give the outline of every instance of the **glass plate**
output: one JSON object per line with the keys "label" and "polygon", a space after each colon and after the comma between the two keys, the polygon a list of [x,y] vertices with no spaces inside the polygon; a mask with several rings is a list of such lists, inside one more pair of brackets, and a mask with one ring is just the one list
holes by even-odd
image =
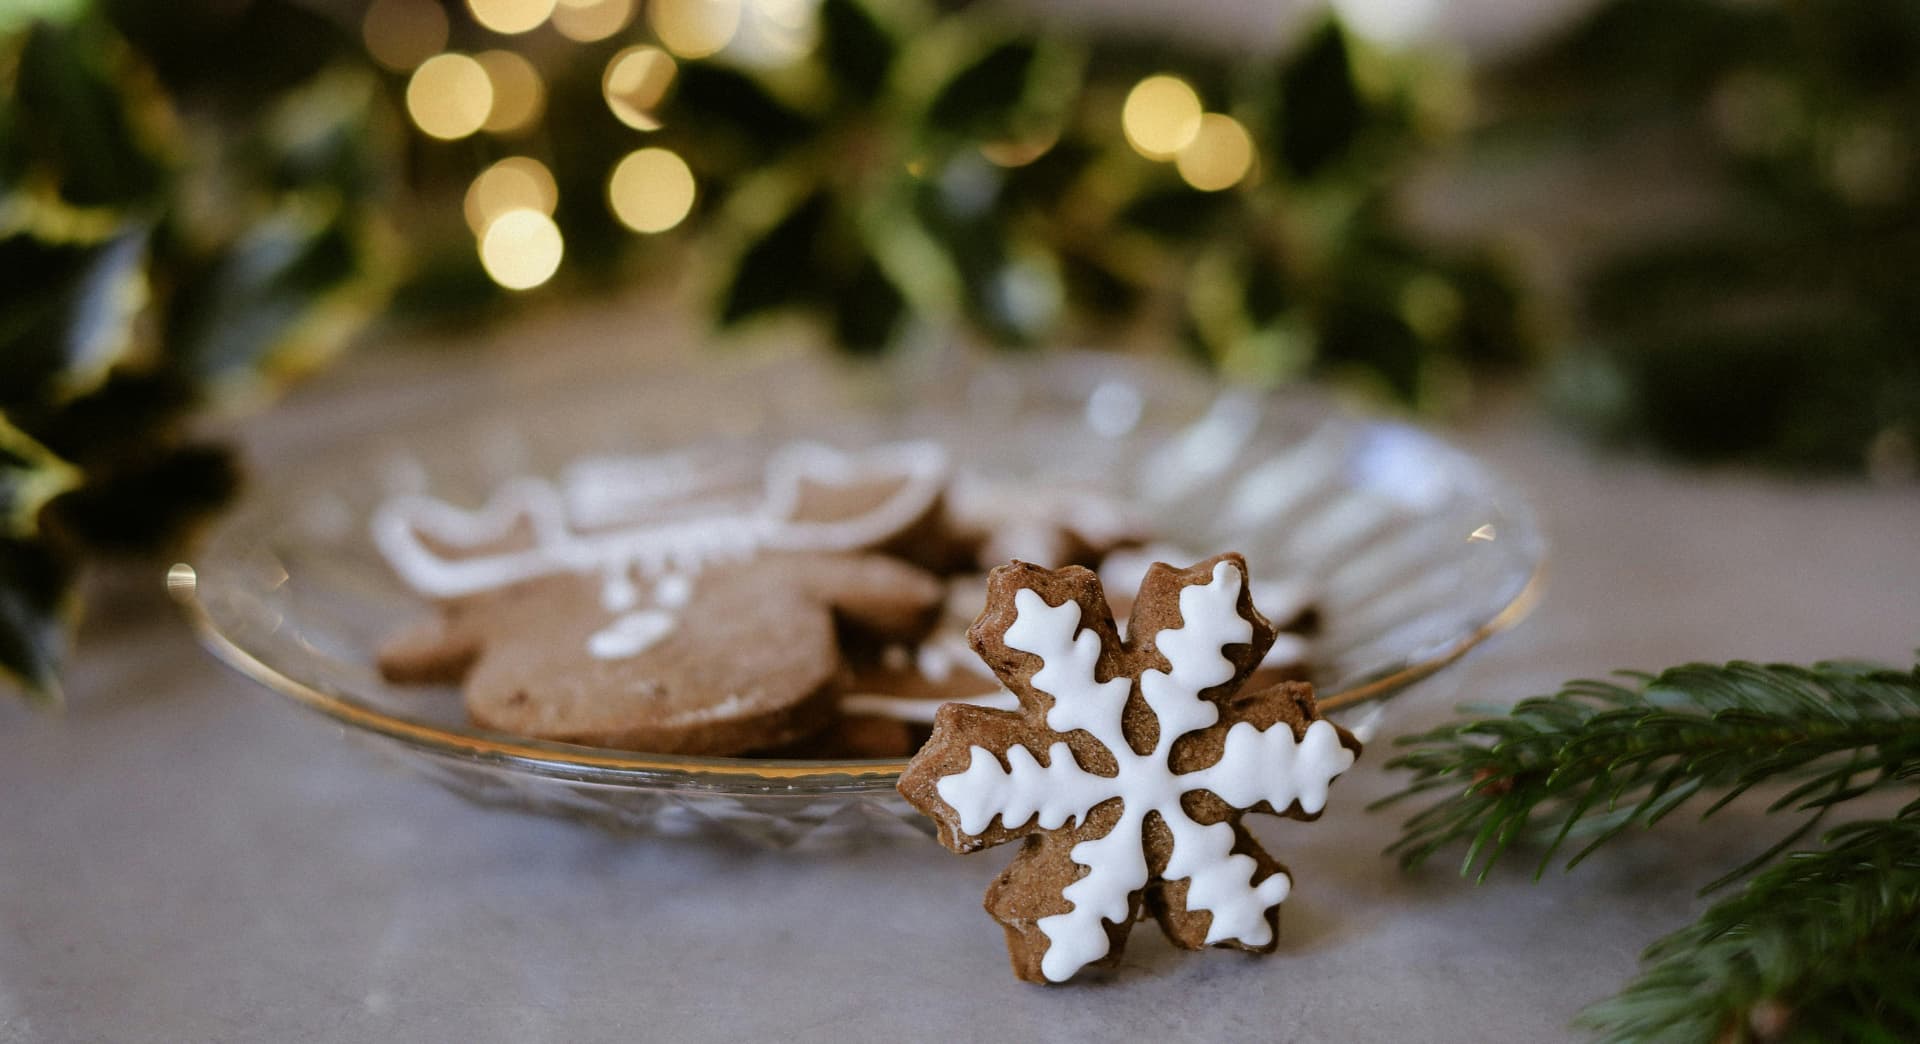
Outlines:
{"label": "glass plate", "polygon": [[958,468],[1009,482],[1095,489],[1137,509],[1162,536],[1200,553],[1241,550],[1257,575],[1307,579],[1317,593],[1325,628],[1311,648],[1323,708],[1334,712],[1392,694],[1439,669],[1523,615],[1537,589],[1545,543],[1522,498],[1470,456],[1406,424],[1356,417],[1314,392],[1257,393],[1225,388],[1174,364],[1095,354],[1059,354],[1029,359],[924,358],[858,370],[823,361],[740,363],[667,379],[599,383],[529,396],[511,390],[311,455],[297,477],[258,489],[209,536],[192,562],[173,566],[168,583],[211,651],[235,669],[335,721],[472,800],[653,834],[725,833],[772,845],[815,844],[920,832],[924,821],[895,794],[899,760],[807,761],[652,755],[522,739],[469,726],[455,691],[387,685],[372,666],[375,644],[426,608],[376,553],[366,523],[372,508],[392,493],[429,491],[452,502],[476,506],[505,477],[556,474],[576,459],[697,447],[750,463],[795,436],[849,448],[902,438],[933,438],[949,446]]}

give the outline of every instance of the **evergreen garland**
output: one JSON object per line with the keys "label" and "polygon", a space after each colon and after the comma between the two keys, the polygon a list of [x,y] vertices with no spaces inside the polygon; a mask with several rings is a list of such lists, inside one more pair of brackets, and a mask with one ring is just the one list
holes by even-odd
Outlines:
{"label": "evergreen garland", "polygon": [[1580,1023],[1615,1040],[1911,1040],[1920,1017],[1911,992],[1920,970],[1920,800],[1888,819],[1851,823],[1827,834],[1824,847],[1790,852],[1831,810],[1873,792],[1912,794],[1920,783],[1920,664],[1907,671],[1833,662],[1808,667],[1736,663],[1690,665],[1620,683],[1581,680],[1502,712],[1467,707],[1467,718],[1397,742],[1408,749],[1387,764],[1414,773],[1409,785],[1376,808],[1425,795],[1439,798],[1409,818],[1391,851],[1409,868],[1459,844],[1466,848],[1460,872],[1479,881],[1516,847],[1538,848],[1535,878],[1572,842],[1581,845],[1565,863],[1567,870],[1636,826],[1652,827],[1689,804],[1708,817],[1757,785],[1784,786],[1768,810],[1799,817],[1768,850],[1706,887],[1711,891],[1758,869],[1739,895],[1713,904],[1697,922],[1650,947],[1645,971],[1616,997],[1583,1012]]}

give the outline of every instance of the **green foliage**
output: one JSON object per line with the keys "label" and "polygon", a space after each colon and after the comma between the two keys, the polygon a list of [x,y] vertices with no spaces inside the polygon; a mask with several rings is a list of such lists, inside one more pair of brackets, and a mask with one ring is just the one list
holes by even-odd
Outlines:
{"label": "green foliage", "polygon": [[[722,54],[680,62],[671,95],[652,113],[661,129],[639,132],[612,119],[596,75],[618,48],[651,41],[643,24],[600,44],[523,48],[554,83],[544,124],[533,135],[417,145],[434,159],[424,191],[443,210],[483,166],[508,154],[533,155],[553,168],[570,273],[693,272],[722,330],[778,316],[804,316],[849,352],[876,353],[928,332],[1012,347],[1153,334],[1236,378],[1270,385],[1312,373],[1357,382],[1418,407],[1453,403],[1469,366],[1532,356],[1517,280],[1489,249],[1442,250],[1418,233],[1395,202],[1416,162],[1449,141],[1467,105],[1461,72],[1428,54],[1378,51],[1328,18],[1283,55],[1223,55],[1170,42],[1021,20],[990,4],[925,5],[906,0],[828,0],[819,10],[817,47],[771,65]],[[1122,133],[1121,109],[1130,89],[1150,74],[1175,74],[1196,87],[1207,109],[1247,127],[1256,156],[1245,178],[1218,192],[1193,188],[1170,161],[1136,153]],[[672,234],[637,237],[617,231],[603,203],[606,174],[626,150],[666,146],[687,160],[700,186],[697,210]],[[422,275],[451,298],[463,284],[436,269]],[[469,248],[432,251],[474,265]],[[458,313],[472,300],[454,298],[436,310]]]}
{"label": "green foliage", "polygon": [[1438,799],[1409,818],[1392,850],[1410,868],[1457,844],[1466,846],[1461,872],[1480,880],[1518,845],[1538,848],[1535,878],[1573,841],[1581,844],[1565,865],[1569,869],[1634,826],[1651,827],[1691,803],[1707,817],[1758,785],[1785,787],[1768,810],[1800,815],[1799,822],[1765,852],[1708,887],[1713,889],[1759,868],[1740,895],[1713,904],[1696,924],[1656,943],[1646,954],[1647,969],[1618,996],[1591,1009],[1581,1019],[1611,1040],[1912,1039],[1920,1016],[1910,994],[1920,970],[1920,801],[1890,820],[1854,823],[1829,833],[1824,848],[1783,855],[1836,805],[1879,790],[1911,793],[1920,777],[1920,664],[1907,671],[1833,662],[1807,667],[1737,663],[1681,666],[1655,675],[1629,675],[1630,684],[1581,680],[1503,711],[1468,709],[1468,718],[1398,742],[1409,749],[1387,764],[1414,773],[1408,786],[1379,805],[1431,794]]}
{"label": "green foliage", "polygon": [[1672,1040],[1910,1041],[1920,1038],[1920,1005],[1912,988],[1920,979],[1920,802],[1890,819],[1855,822],[1832,832],[1824,849],[1793,853],[1756,875],[1738,895],[1713,904],[1696,923],[1656,942],[1645,954],[1648,969],[1619,995],[1583,1011],[1578,1022],[1609,1042]]}
{"label": "green foliage", "polygon": [[[1670,181],[1676,168],[1693,171],[1700,202],[1690,220],[1649,228],[1616,244],[1586,270],[1577,293],[1583,344],[1562,370],[1557,393],[1567,411],[1602,433],[1702,460],[1749,459],[1792,468],[1859,469],[1877,458],[1911,458],[1920,442],[1920,357],[1911,340],[1920,304],[1903,275],[1920,262],[1920,168],[1912,114],[1920,109],[1920,10],[1905,0],[1735,4],[1714,0],[1616,0],[1532,60],[1503,71],[1500,88],[1517,111],[1511,121],[1559,134],[1590,157],[1613,142],[1664,141],[1657,172],[1616,165],[1614,178]],[[1637,228],[1635,214],[1613,215],[1621,227]]]}
{"label": "green foliage", "polygon": [[[53,693],[75,607],[72,588],[79,566],[94,555],[163,550],[231,496],[239,478],[229,454],[192,438],[193,413],[259,401],[290,377],[323,361],[383,299],[378,163],[368,158],[380,117],[374,80],[364,72],[328,66],[326,38],[310,33],[312,15],[289,4],[268,1],[218,15],[196,8],[155,19],[152,5],[117,6],[106,14],[86,4],[11,24],[0,48],[0,264],[11,280],[0,310],[0,668],[32,692]],[[246,61],[184,60],[180,47],[251,56]],[[302,60],[263,60],[262,50],[286,49],[298,40]]]}

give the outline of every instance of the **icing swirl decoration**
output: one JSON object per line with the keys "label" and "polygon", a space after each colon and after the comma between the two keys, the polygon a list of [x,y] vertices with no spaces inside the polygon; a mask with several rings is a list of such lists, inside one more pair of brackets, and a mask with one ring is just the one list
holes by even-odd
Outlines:
{"label": "icing swirl decoration", "polygon": [[[571,469],[561,485],[531,476],[509,479],[477,510],[466,510],[426,495],[405,495],[388,500],[375,511],[370,524],[374,543],[406,583],[424,596],[445,601],[495,591],[518,583],[559,574],[600,574],[603,606],[614,619],[587,640],[588,653],[599,659],[635,657],[672,633],[704,567],[772,552],[839,552],[871,547],[898,533],[929,510],[944,489],[949,464],[944,450],[932,442],[902,442],[849,454],[819,443],[797,442],[782,447],[768,459],[759,496],[728,496],[680,455],[624,462],[602,461]],[[813,492],[857,487],[885,490],[873,501],[846,515],[821,509]]]}

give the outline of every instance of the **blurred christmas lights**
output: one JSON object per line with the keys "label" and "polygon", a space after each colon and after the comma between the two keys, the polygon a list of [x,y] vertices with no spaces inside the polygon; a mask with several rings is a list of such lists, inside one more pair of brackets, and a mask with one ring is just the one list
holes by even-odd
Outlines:
{"label": "blurred christmas lights", "polygon": [[614,169],[608,182],[608,199],[610,207],[621,222],[632,230],[644,233],[662,232],[677,226],[692,209],[696,194],[696,183],[691,171],[683,159],[674,152],[660,148],[644,148],[628,154]]}

